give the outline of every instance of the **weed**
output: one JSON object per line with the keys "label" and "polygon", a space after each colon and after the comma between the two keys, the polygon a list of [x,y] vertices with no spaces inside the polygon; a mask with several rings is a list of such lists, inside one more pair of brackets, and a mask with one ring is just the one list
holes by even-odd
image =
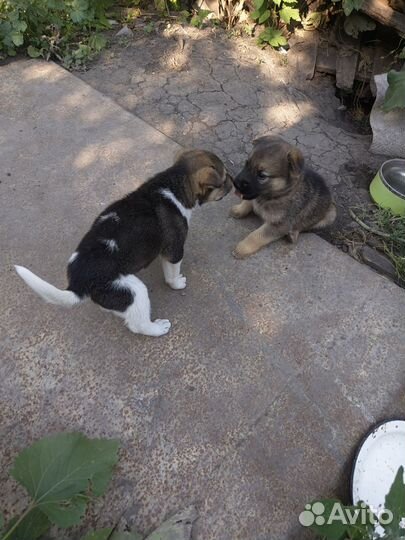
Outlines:
{"label": "weed", "polygon": [[360,206],[351,209],[350,213],[361,227],[371,236],[378,240],[383,250],[395,266],[399,281],[405,283],[405,216],[396,216],[389,210],[374,206]]}
{"label": "weed", "polygon": [[42,57],[46,59],[55,58],[59,60],[67,67],[81,67],[106,45],[106,39],[98,32],[110,27],[105,13],[112,0],[0,0],[0,57],[14,56],[19,52],[25,52],[33,58]]}

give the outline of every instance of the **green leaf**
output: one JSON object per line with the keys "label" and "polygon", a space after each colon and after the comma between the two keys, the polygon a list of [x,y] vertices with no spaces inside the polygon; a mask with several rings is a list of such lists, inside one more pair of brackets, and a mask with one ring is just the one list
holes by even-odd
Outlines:
{"label": "green leaf", "polygon": [[251,13],[251,17],[253,20],[257,20],[261,15],[262,14],[260,10],[257,10]]}
{"label": "green leaf", "polygon": [[27,51],[28,55],[32,58],[36,58],[42,55],[41,50],[31,45],[29,45],[27,49]]}
{"label": "green leaf", "polygon": [[11,32],[11,39],[12,41],[17,47],[23,45],[24,41],[24,38],[22,33],[18,31],[15,31]]}
{"label": "green leaf", "polygon": [[254,6],[256,11],[261,9],[263,6],[265,1],[268,1],[266,0],[254,0]]}
{"label": "green leaf", "polygon": [[[13,531],[8,538],[8,540],[35,540],[41,536],[50,528],[51,524],[46,515],[38,509],[31,510]],[[19,518],[17,517],[11,520],[8,524],[6,531],[10,531]]]}
{"label": "green leaf", "polygon": [[278,6],[279,8],[281,5],[282,0],[273,0],[274,5]]}
{"label": "green leaf", "polygon": [[144,30],[146,33],[150,33],[154,30],[155,26],[155,25],[152,21],[145,25]]}
{"label": "green leaf", "polygon": [[283,46],[287,44],[287,39],[283,35],[281,31],[273,27],[269,27],[261,33],[258,37],[258,41],[259,45],[264,45],[268,44],[273,47],[278,47]]}
{"label": "green leaf", "polygon": [[157,529],[148,536],[145,540],[179,540],[180,538],[186,540],[190,539],[192,526],[197,517],[197,513],[194,506],[191,506],[176,514],[167,520]]}
{"label": "green leaf", "polygon": [[405,71],[395,72],[397,71],[390,71],[387,76],[387,79],[389,86],[386,92],[384,100],[383,109],[386,112],[396,108],[405,108]]}
{"label": "green leaf", "polygon": [[300,21],[300,14],[298,9],[287,6],[284,6],[279,12],[280,18],[287,24],[289,24],[291,20]]}
{"label": "green leaf", "polygon": [[376,29],[376,23],[371,19],[363,15],[356,13],[352,13],[347,17],[345,18],[344,25],[344,29],[347,34],[356,38],[357,38],[360,32],[372,30]]}
{"label": "green leaf", "polygon": [[[400,522],[405,516],[405,493],[404,472],[404,468],[402,465],[398,470],[394,481],[388,493],[385,498],[385,509],[391,511],[394,516],[390,524],[382,525],[387,535],[396,538],[400,537],[404,535],[404,529],[400,527]],[[403,74],[405,77],[405,72]],[[405,102],[405,95],[404,100]]]}
{"label": "green leaf", "polygon": [[107,43],[107,39],[102,35],[98,34],[94,34],[89,38],[88,43],[90,47],[98,52],[102,50],[106,45]]}
{"label": "green leaf", "polygon": [[342,4],[345,15],[348,16],[352,13],[353,10],[359,10],[363,4],[363,0],[342,0]]}
{"label": "green leaf", "polygon": [[40,505],[41,510],[56,524],[62,526],[71,525],[79,522],[86,505],[84,495],[90,492],[95,496],[103,494],[110,480],[113,467],[117,461],[118,442],[114,440],[90,439],[79,433],[65,433],[44,438],[22,451],[16,459],[11,473],[13,477],[25,487],[36,505]]}
{"label": "green leaf", "polygon": [[27,23],[24,21],[19,20],[13,23],[13,29],[18,32],[22,32],[23,34],[27,28]]}
{"label": "green leaf", "polygon": [[270,18],[271,14],[270,10],[267,9],[261,14],[258,20],[259,25],[260,24],[262,24],[265,22]]}
{"label": "green leaf", "polygon": [[328,540],[340,540],[346,537],[347,526],[338,519],[338,513],[344,512],[344,507],[340,501],[332,499],[316,501],[316,503],[321,503],[325,509],[321,517],[324,517],[324,524],[315,523],[309,527],[316,532],[322,537],[326,538]]}
{"label": "green leaf", "polygon": [[97,531],[92,531],[86,534],[81,540],[109,540],[113,530],[113,528],[105,528]]}

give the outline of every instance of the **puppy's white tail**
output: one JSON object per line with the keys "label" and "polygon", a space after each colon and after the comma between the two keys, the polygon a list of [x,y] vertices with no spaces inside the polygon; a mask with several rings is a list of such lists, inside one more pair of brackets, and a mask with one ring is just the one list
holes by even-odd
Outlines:
{"label": "puppy's white tail", "polygon": [[72,291],[64,290],[59,289],[38,277],[25,267],[15,265],[15,268],[18,274],[25,282],[31,288],[48,303],[60,305],[67,307],[73,306],[81,301],[81,298]]}

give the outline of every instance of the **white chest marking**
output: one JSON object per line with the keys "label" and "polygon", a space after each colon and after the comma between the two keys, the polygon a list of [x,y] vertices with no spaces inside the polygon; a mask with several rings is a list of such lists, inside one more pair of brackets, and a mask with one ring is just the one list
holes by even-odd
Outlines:
{"label": "white chest marking", "polygon": [[115,251],[118,251],[118,245],[116,241],[112,239],[101,239],[101,241],[107,248],[111,253]]}
{"label": "white chest marking", "polygon": [[114,222],[118,222],[121,220],[116,212],[109,212],[109,213],[102,215],[97,219],[99,220],[97,221],[102,222],[108,219],[112,219]]}
{"label": "white chest marking", "polygon": [[189,224],[191,217],[193,208],[186,208],[175,196],[169,189],[165,188],[166,189],[161,189],[160,192],[164,197],[172,202],[177,208],[182,215],[187,221],[188,225]]}
{"label": "white chest marking", "polygon": [[77,252],[73,252],[68,261],[68,264],[70,264],[74,262],[78,256],[80,254]]}

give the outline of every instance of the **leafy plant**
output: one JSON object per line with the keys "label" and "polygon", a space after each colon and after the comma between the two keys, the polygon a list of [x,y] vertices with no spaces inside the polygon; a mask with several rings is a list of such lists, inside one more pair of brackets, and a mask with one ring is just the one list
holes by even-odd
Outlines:
{"label": "leafy plant", "polygon": [[197,28],[202,28],[205,21],[208,16],[212,13],[210,10],[200,9],[193,15],[190,21],[191,25]]}
{"label": "leafy plant", "polygon": [[393,70],[388,73],[387,79],[389,86],[386,92],[383,106],[383,110],[388,111],[397,108],[405,108],[405,71],[398,72]]}
{"label": "leafy plant", "polygon": [[287,40],[284,36],[281,31],[273,27],[269,27],[259,34],[258,38],[258,42],[259,46],[264,47],[267,45],[271,45],[274,49],[287,44]]}
{"label": "leafy plant", "polygon": [[[378,539],[385,540],[398,540],[405,537],[405,529],[401,526],[405,517],[405,496],[404,467],[399,467],[393,483],[385,499],[385,512],[380,512],[377,517],[364,503],[353,506],[345,506],[339,501],[331,499],[320,501],[314,504],[321,503],[323,510],[322,519],[316,519],[310,527],[322,538],[328,540],[374,540]],[[384,531],[382,535],[376,533],[376,525],[380,526]],[[389,511],[391,519],[385,519]]]}
{"label": "leafy plant", "polygon": [[279,25],[283,23],[288,25],[293,21],[300,21],[301,19],[297,0],[254,0],[254,5],[255,9],[251,15],[252,19],[258,24],[268,26],[265,30],[261,32],[258,38],[258,44],[262,47],[269,45],[275,48],[286,45],[287,41]]}
{"label": "leafy plant", "polygon": [[360,33],[366,31],[374,30],[376,27],[376,23],[370,18],[366,16],[356,13],[352,13],[345,18],[344,25],[344,29],[347,34],[353,36],[351,37],[357,38]]}
{"label": "leafy plant", "polygon": [[[0,540],[36,540],[43,537],[52,524],[64,528],[78,524],[84,515],[88,502],[94,497],[102,495],[105,491],[111,478],[112,472],[117,461],[118,442],[114,440],[98,439],[90,439],[79,433],[64,433],[41,439],[20,453],[15,460],[11,474],[26,490],[32,499],[22,514],[11,519],[5,527],[3,516],[0,512]],[[172,516],[148,536],[145,540],[190,540],[192,526],[197,516],[195,507],[191,506]],[[143,540],[144,536],[134,531],[120,532],[114,527],[89,532],[80,540]]]}
{"label": "leafy plant", "polygon": [[105,13],[112,0],[0,0],[0,56],[14,56],[19,52],[27,52],[31,57],[56,58],[63,62],[68,67],[82,66],[85,60],[90,59],[106,45],[105,37],[98,35],[98,31],[110,27]]}
{"label": "leafy plant", "polygon": [[79,433],[65,433],[43,438],[17,455],[11,475],[26,489],[32,500],[21,515],[14,518],[7,524],[2,540],[36,540],[54,524],[60,527],[68,527],[79,523],[85,512],[89,500],[104,493],[110,480],[113,468],[117,461],[118,442],[114,440],[90,439]]}

